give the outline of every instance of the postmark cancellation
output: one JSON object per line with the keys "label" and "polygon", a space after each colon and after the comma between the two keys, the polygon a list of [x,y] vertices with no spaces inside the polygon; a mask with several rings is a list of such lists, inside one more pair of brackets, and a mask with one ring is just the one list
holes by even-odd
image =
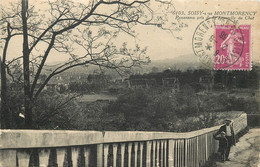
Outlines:
{"label": "postmark cancellation", "polygon": [[192,39],[192,44],[193,50],[195,54],[203,65],[215,70],[251,70],[250,40],[251,40],[251,25],[237,25],[237,22],[225,17],[212,17],[206,19],[197,26]]}

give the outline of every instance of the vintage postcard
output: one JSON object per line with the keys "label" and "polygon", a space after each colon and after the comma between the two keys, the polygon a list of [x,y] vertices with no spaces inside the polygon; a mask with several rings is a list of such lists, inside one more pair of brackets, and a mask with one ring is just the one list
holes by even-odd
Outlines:
{"label": "vintage postcard", "polygon": [[237,167],[260,166],[259,156],[260,142],[260,2],[256,0],[3,0],[0,4],[0,53],[1,57],[0,140],[0,167],[127,167]]}

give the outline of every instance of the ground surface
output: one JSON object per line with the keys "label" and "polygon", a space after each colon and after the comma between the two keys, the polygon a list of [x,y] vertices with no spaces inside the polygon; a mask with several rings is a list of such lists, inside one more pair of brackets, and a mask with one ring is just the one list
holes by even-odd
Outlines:
{"label": "ground surface", "polygon": [[238,144],[237,142],[235,147],[234,145],[231,149],[231,152],[229,157],[231,161],[219,162],[218,161],[214,163],[215,164],[211,166],[218,167],[260,167],[260,128],[250,129],[249,132],[240,138]]}

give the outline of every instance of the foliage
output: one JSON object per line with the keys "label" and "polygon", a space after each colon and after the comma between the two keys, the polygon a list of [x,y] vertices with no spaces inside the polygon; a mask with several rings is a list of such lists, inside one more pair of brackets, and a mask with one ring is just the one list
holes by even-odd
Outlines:
{"label": "foliage", "polygon": [[[65,94],[55,94],[45,91],[42,97],[36,105],[35,110],[37,120],[34,125],[42,129],[66,129],[89,130],[128,130],[151,131],[164,131],[185,132],[219,125],[226,117],[231,118],[236,115],[237,111],[244,111],[247,113],[257,113],[259,110],[256,97],[238,97],[238,93],[234,94],[230,94],[227,92],[221,92],[207,93],[203,92],[197,93],[190,87],[186,85],[186,91],[175,93],[173,93],[166,89],[148,89],[128,90],[115,101],[77,102],[77,100],[72,97]],[[60,107],[59,106],[64,103],[66,103]]]}
{"label": "foliage", "polygon": [[[9,41],[13,41],[15,36],[22,36],[23,40],[23,55],[17,59],[23,58],[23,80],[24,88],[25,126],[30,129],[33,121],[33,107],[45,87],[52,78],[63,72],[76,67],[81,66],[95,65],[101,69],[108,68],[123,72],[133,67],[140,66],[149,63],[150,59],[146,54],[146,47],[141,47],[136,43],[131,46],[125,41],[118,41],[119,37],[124,38],[128,36],[135,38],[137,34],[134,27],[138,25],[154,26],[171,33],[174,31],[179,31],[185,26],[176,18],[174,5],[166,1],[154,1],[152,6],[149,0],[133,1],[111,0],[98,0],[77,2],[69,0],[65,0],[45,1],[45,9],[40,9],[37,3],[33,5],[27,0],[22,0],[21,3],[13,4],[1,11],[1,16],[0,21],[1,25],[0,29],[2,37],[1,42],[5,43],[1,50],[4,56],[3,61],[1,58],[1,65],[2,87],[6,88],[6,64],[7,52]],[[44,72],[48,71],[45,64],[47,59],[58,54],[69,57],[67,61],[58,65],[46,74],[46,77],[42,78]],[[2,105],[4,106],[2,110],[2,121],[9,118],[6,106],[6,91],[2,88]],[[10,128],[8,124],[3,126]],[[43,4],[38,2],[42,6]]]}
{"label": "foliage", "polygon": [[[79,95],[67,94],[61,94],[56,92],[45,90],[40,98],[35,102],[33,111],[34,115],[34,121],[32,127],[36,129],[72,129],[73,125],[71,122],[71,118],[73,115],[71,111],[80,109],[76,100]],[[25,112],[23,103],[24,97],[21,91],[12,90],[8,95],[8,103],[7,105],[12,118],[11,123],[12,128],[17,129],[24,129],[24,118]]]}
{"label": "foliage", "polygon": [[182,92],[172,93],[168,90],[162,89],[146,89],[130,90],[113,102],[102,102],[104,103],[97,102],[84,105],[83,109],[80,112],[79,116],[74,119],[78,120],[76,128],[87,130],[138,130],[161,131],[169,131],[182,132],[196,130],[219,125],[225,119],[225,115],[229,117],[236,116],[236,114],[229,111],[244,111],[248,113],[259,111],[258,106],[254,98],[240,98],[226,92],[218,93],[207,93],[203,92],[197,93],[190,87],[186,85],[186,91]]}
{"label": "foliage", "polygon": [[[110,125],[111,123],[112,127],[116,127],[122,130],[124,129],[126,130],[130,130],[145,129],[150,126],[147,120],[148,119],[149,119],[151,113],[144,109],[146,109],[151,100],[147,93],[145,93],[145,90],[139,90],[134,92],[130,92],[126,95],[124,95],[120,96],[116,102],[112,102],[109,106],[105,108],[105,112],[109,114],[111,120],[108,122],[106,122],[106,124]],[[118,120],[120,117],[119,121],[115,119],[111,119],[116,116]]]}
{"label": "foliage", "polygon": [[77,100],[76,102],[76,98],[80,95],[72,94],[61,94],[57,92],[49,91],[44,91],[40,97],[36,102],[34,105],[33,116],[35,118],[33,124],[33,128],[42,129],[72,129],[73,127],[72,118],[74,117],[75,113],[70,111],[75,111],[79,110],[79,106]]}

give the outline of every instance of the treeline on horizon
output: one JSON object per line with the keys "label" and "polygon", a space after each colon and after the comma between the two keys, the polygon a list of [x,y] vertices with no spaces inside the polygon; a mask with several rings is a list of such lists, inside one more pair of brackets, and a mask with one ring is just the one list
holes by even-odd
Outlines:
{"label": "treeline on horizon", "polygon": [[[105,73],[99,74],[87,74],[89,75],[84,77],[82,76],[80,77],[81,79],[76,80],[77,74],[73,74],[73,78],[70,82],[69,80],[68,89],[69,92],[95,92],[97,93],[105,90],[111,93],[122,92],[124,88],[128,88],[127,80],[144,79],[148,80],[151,79],[156,81],[154,87],[158,87],[162,86],[162,78],[176,78],[181,89],[181,87],[188,83],[192,87],[194,88],[196,92],[203,90],[204,88],[201,84],[211,84],[213,90],[217,90],[239,88],[259,89],[260,67],[254,65],[251,71],[234,71],[220,70],[196,69],[188,70],[184,71],[178,70],[170,70],[168,69],[161,72],[153,72],[142,74],[133,74],[126,78],[125,78],[123,82],[116,82],[116,80],[110,73],[109,75]],[[62,92],[67,92],[62,89]],[[79,75],[83,75],[82,73]]]}
{"label": "treeline on horizon", "polygon": [[259,87],[260,67],[258,66],[253,66],[252,70],[250,71],[237,71],[239,70],[234,71],[220,70],[197,69],[183,71],[179,70],[172,70],[168,69],[162,72],[153,72],[146,74],[138,74],[132,75],[128,78],[131,79],[154,79],[160,83],[162,78],[177,78],[179,82],[180,85],[184,85],[188,83],[189,85],[194,87],[198,92],[200,88],[199,83],[206,82],[211,82],[214,86],[215,89],[230,88],[247,88],[258,89]]}

